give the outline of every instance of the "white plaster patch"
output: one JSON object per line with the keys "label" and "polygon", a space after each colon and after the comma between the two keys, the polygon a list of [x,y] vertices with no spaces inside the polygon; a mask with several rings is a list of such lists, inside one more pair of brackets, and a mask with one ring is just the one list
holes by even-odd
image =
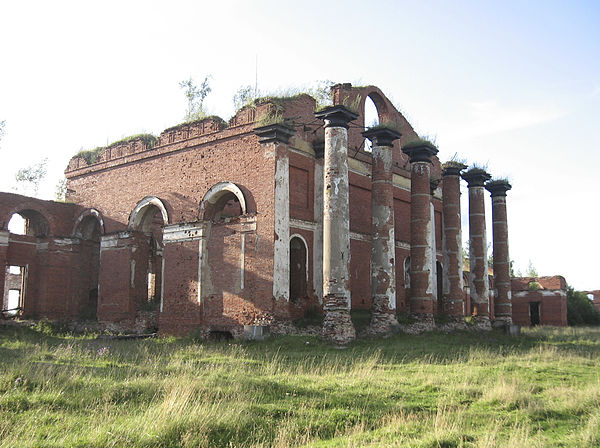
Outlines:
{"label": "white plaster patch", "polygon": [[163,243],[166,244],[189,241],[194,241],[203,238],[205,232],[206,222],[200,222],[180,224],[165,226],[163,230]]}

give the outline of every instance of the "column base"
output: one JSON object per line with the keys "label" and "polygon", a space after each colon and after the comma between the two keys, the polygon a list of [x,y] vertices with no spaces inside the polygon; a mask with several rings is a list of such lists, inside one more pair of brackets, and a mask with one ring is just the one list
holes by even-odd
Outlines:
{"label": "column base", "polygon": [[492,322],[492,326],[495,328],[500,328],[512,325],[512,318],[507,316],[499,316]]}
{"label": "column base", "polygon": [[408,324],[399,324],[402,331],[408,334],[419,334],[427,331],[431,331],[435,328],[435,324],[433,314],[427,313],[410,313],[409,317],[412,322]]}
{"label": "column base", "polygon": [[447,332],[461,330],[467,330],[468,326],[463,315],[444,315],[444,323],[436,323],[436,327],[441,331]]}
{"label": "column base", "polygon": [[474,329],[479,330],[488,331],[492,329],[491,320],[490,322],[489,316],[473,316],[474,328]]}
{"label": "column base", "polygon": [[366,334],[374,336],[387,335],[392,333],[396,333],[400,331],[400,325],[398,322],[394,313],[384,312],[373,312],[371,318],[369,325],[366,330]]}
{"label": "column base", "polygon": [[348,304],[348,298],[343,296],[341,297],[329,295],[324,298],[324,305],[323,307],[325,315],[321,334],[324,339],[337,345],[345,345],[352,341],[356,338],[356,334],[355,329],[351,320]]}

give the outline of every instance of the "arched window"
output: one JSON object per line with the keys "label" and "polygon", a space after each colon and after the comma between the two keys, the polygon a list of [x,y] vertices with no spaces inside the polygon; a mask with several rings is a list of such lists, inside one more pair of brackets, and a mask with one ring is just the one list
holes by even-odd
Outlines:
{"label": "arched window", "polygon": [[200,219],[207,221],[217,222],[225,220],[236,216],[245,215],[247,212],[246,200],[242,191],[234,182],[220,182],[212,187],[205,195],[200,206]]}
{"label": "arched window", "polygon": [[13,214],[8,224],[8,228],[11,233],[39,237],[45,237],[49,235],[50,231],[49,224],[45,217],[40,213],[34,210],[23,210]]}
{"label": "arched window", "polygon": [[[368,128],[376,126],[380,123],[378,110],[372,98],[369,96],[365,99],[364,110],[364,124],[365,128]],[[365,138],[364,143],[364,150],[368,152],[372,152],[372,145],[371,141],[367,138]]]}
{"label": "arched window", "polygon": [[290,267],[289,271],[290,279],[290,292],[289,296],[291,301],[295,301],[307,297],[308,265],[308,248],[305,240],[299,235],[293,235],[290,240]]}

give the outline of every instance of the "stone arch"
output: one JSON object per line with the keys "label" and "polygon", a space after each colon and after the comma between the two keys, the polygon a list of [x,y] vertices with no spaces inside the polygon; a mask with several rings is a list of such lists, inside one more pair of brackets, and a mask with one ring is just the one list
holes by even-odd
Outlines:
{"label": "stone arch", "polygon": [[43,238],[50,235],[50,226],[48,221],[44,215],[38,211],[33,209],[15,209],[10,215],[8,226],[10,232],[11,222],[15,215],[19,215],[24,221],[24,227],[23,234],[25,235]]}
{"label": "stone arch", "polygon": [[298,234],[294,234],[290,236],[290,262],[289,274],[290,278],[289,285],[289,298],[292,301],[306,297],[308,289],[308,278],[309,256],[308,244],[304,237]]}
{"label": "stone arch", "polygon": [[100,235],[105,234],[105,227],[103,218],[100,212],[95,209],[88,209],[81,213],[76,220],[72,232],[72,236],[79,238],[88,240],[93,238],[94,231],[93,226],[97,223]]}
{"label": "stone arch", "polygon": [[[363,123],[365,128],[376,126],[386,121],[389,114],[385,100],[383,98],[378,92],[372,91],[366,95],[362,102],[362,113]],[[365,138],[364,143],[364,150],[368,152],[372,152],[372,144],[369,139]]]}
{"label": "stone arch", "polygon": [[156,211],[160,212],[163,221],[163,225],[167,225],[169,223],[169,219],[167,209],[164,203],[160,199],[155,196],[147,196],[138,203],[130,215],[128,228],[131,230],[138,230],[146,233],[151,231],[152,225]]}
{"label": "stone arch", "polygon": [[223,209],[232,198],[235,201],[239,204],[240,214],[245,216],[248,212],[246,198],[240,187],[234,183],[229,181],[224,181],[216,184],[206,193],[200,205],[199,219],[203,220],[218,221],[221,217]]}

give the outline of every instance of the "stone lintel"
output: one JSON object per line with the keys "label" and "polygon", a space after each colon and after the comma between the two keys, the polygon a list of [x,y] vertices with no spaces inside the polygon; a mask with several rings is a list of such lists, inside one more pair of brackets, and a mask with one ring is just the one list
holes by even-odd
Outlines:
{"label": "stone lintel", "polygon": [[334,105],[336,106],[331,106],[324,109],[315,113],[315,117],[319,119],[323,119],[325,122],[325,127],[342,127],[348,129],[349,125],[349,122],[355,120],[359,115],[349,110],[345,107],[341,105]]}
{"label": "stone lintel", "polygon": [[199,240],[204,237],[205,225],[202,221],[195,223],[188,223],[165,226],[163,230],[163,240],[164,244],[179,242]]}
{"label": "stone lintel", "polygon": [[287,144],[290,138],[294,135],[295,131],[286,125],[280,124],[265,125],[267,126],[258,127],[254,129],[254,133],[259,137],[259,141],[261,144],[272,143],[282,143]]}
{"label": "stone lintel", "polygon": [[485,187],[490,193],[492,197],[502,196],[506,196],[506,192],[513,187],[507,181],[497,180],[493,180],[486,183]]}
{"label": "stone lintel", "polygon": [[363,132],[362,133],[363,137],[367,138],[371,141],[374,146],[385,146],[389,147],[393,146],[393,141],[399,139],[402,135],[398,132],[386,127],[378,127],[376,128],[371,128]]}
{"label": "stone lintel", "polygon": [[462,174],[462,178],[468,183],[468,187],[483,187],[486,181],[491,180],[491,175],[484,170],[479,168],[472,168],[466,172]]}

